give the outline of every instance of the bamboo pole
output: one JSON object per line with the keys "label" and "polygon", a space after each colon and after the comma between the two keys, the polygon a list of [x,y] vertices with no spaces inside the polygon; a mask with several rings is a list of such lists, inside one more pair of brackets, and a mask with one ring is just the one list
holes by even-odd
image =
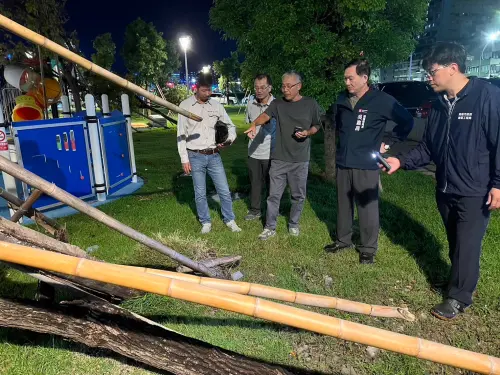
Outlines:
{"label": "bamboo pole", "polygon": [[[416,318],[405,308],[372,305],[328,296],[323,296],[297,292],[256,284],[208,278],[149,268],[119,265],[115,265],[140,273],[146,273],[185,281],[209,287],[214,289],[227,291],[240,294],[273,299],[280,301],[325,308],[331,308],[347,312],[387,318],[401,318],[412,322]],[[82,258],[98,260],[90,256],[86,252],[74,245],[66,244],[0,217],[0,231],[14,237],[45,249]],[[210,268],[213,264],[202,263]],[[215,259],[216,262],[227,258]],[[238,257],[227,257],[233,259]]]}
{"label": "bamboo pole", "polygon": [[11,220],[12,222],[16,223],[25,215],[31,210],[34,203],[39,199],[42,194],[41,190],[35,189],[25,202],[20,205],[22,206],[19,206],[17,211],[12,215]]}
{"label": "bamboo pole", "polygon": [[[28,217],[33,218],[36,216],[54,228],[59,230],[64,229],[54,220],[46,216],[42,213],[35,209],[30,208],[26,214]],[[16,206],[19,208],[23,205],[24,201],[0,187],[0,196],[10,203]]]}
{"label": "bamboo pole", "polygon": [[284,289],[246,282],[216,279],[149,268],[118,265],[118,267],[126,268],[136,272],[156,275],[197,284],[215,289],[239,294],[272,299],[292,303],[310,306],[335,309],[347,312],[387,318],[400,318],[409,321],[414,321],[416,317],[405,308],[386,306],[374,305],[332,297],[292,291]]}
{"label": "bamboo pole", "polygon": [[0,14],[0,26],[7,30],[40,46],[45,48],[66,59],[73,62],[83,68],[103,77],[119,86],[145,97],[153,102],[196,121],[202,121],[202,118],[179,107],[165,100],[121,77],[99,66],[79,55],[33,31]]}
{"label": "bamboo pole", "polygon": [[79,257],[88,258],[89,256],[85,251],[74,245],[62,242],[29,228],[10,221],[0,216],[0,231],[17,239],[28,242],[36,246],[48,249],[68,255]]}
{"label": "bamboo pole", "polygon": [[92,261],[0,241],[0,260],[32,267],[114,284],[226,310],[270,321],[375,347],[442,364],[461,368],[483,374],[500,375],[500,358],[473,352],[434,342],[328,316],[256,298],[223,291],[215,291],[210,288],[183,281],[166,278],[156,275],[144,273],[139,278],[136,271],[129,271],[109,264]]}
{"label": "bamboo pole", "polygon": [[0,157],[0,170],[4,171],[14,177],[40,190],[44,193],[77,210],[87,215],[124,235],[168,256],[172,259],[188,267],[211,277],[218,277],[217,273],[201,264],[192,260],[161,243],[143,234],[124,224],[67,192],[54,184],[47,181],[5,158]]}

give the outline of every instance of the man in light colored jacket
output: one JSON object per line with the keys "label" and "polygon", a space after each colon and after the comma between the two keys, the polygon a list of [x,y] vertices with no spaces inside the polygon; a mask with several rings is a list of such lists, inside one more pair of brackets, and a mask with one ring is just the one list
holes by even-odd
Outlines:
{"label": "man in light colored jacket", "polygon": [[[224,108],[219,102],[211,99],[211,83],[208,78],[200,76],[196,85],[196,94],[180,103],[180,107],[201,117],[203,121],[199,122],[180,115],[178,120],[177,131],[177,141],[179,153],[184,172],[192,175],[197,213],[202,226],[201,233],[205,234],[210,232],[212,227],[206,193],[206,174],[210,176],[214,184],[220,199],[223,219],[226,225],[234,232],[242,231],[236,223],[232,207],[232,199],[219,150],[230,145],[236,138],[236,132],[235,127]],[[228,125],[228,138],[226,144],[216,144],[215,137],[215,124],[220,120]]]}

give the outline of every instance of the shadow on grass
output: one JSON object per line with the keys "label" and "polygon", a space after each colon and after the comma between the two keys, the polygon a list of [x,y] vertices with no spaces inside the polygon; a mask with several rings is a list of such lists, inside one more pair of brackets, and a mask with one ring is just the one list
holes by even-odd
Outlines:
{"label": "shadow on grass", "polygon": [[[393,244],[403,247],[415,260],[426,277],[429,284],[434,286],[443,284],[449,274],[449,265],[441,256],[442,245],[432,233],[421,223],[412,218],[408,212],[397,205],[382,198],[380,202],[380,223],[381,229]],[[335,240],[336,218],[337,213],[336,188],[316,175],[310,175],[308,183],[308,199],[317,217],[327,226],[333,242]],[[353,238],[354,243],[359,243],[359,232],[355,228]]]}

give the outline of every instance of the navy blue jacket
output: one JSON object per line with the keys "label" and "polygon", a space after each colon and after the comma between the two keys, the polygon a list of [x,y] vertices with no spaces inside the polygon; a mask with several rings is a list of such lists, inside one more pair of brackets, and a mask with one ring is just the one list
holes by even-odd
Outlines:
{"label": "navy blue jacket", "polygon": [[362,96],[353,109],[347,94],[342,94],[334,105],[333,112],[334,122],[339,134],[339,142],[336,155],[336,163],[338,167],[371,170],[378,170],[378,165],[371,155],[375,150],[379,152],[387,121],[393,121],[397,124],[393,131],[400,140],[404,140],[412,130],[414,122],[412,115],[391,96],[381,91],[371,89]]}
{"label": "navy blue jacket", "polygon": [[398,156],[404,169],[412,170],[434,162],[437,168],[436,172],[437,188],[440,192],[465,196],[485,196],[491,187],[500,188],[500,151],[499,147],[500,133],[500,89],[485,81],[478,79],[471,79],[451,104],[443,94],[433,105],[422,141],[417,147],[405,155]]}

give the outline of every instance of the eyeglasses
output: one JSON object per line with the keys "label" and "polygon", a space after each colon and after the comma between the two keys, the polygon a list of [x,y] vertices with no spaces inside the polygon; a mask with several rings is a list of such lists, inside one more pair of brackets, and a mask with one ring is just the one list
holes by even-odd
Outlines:
{"label": "eyeglasses", "polygon": [[437,68],[426,73],[427,76],[430,77],[434,77],[437,72],[438,71],[449,66],[450,65],[444,65],[442,66]]}
{"label": "eyeglasses", "polygon": [[263,91],[269,88],[271,86],[269,85],[265,86],[258,87],[256,85],[254,88],[255,91]]}
{"label": "eyeglasses", "polygon": [[302,82],[297,82],[296,84],[290,85],[282,85],[281,88],[283,90],[287,89],[289,90],[300,83]]}

